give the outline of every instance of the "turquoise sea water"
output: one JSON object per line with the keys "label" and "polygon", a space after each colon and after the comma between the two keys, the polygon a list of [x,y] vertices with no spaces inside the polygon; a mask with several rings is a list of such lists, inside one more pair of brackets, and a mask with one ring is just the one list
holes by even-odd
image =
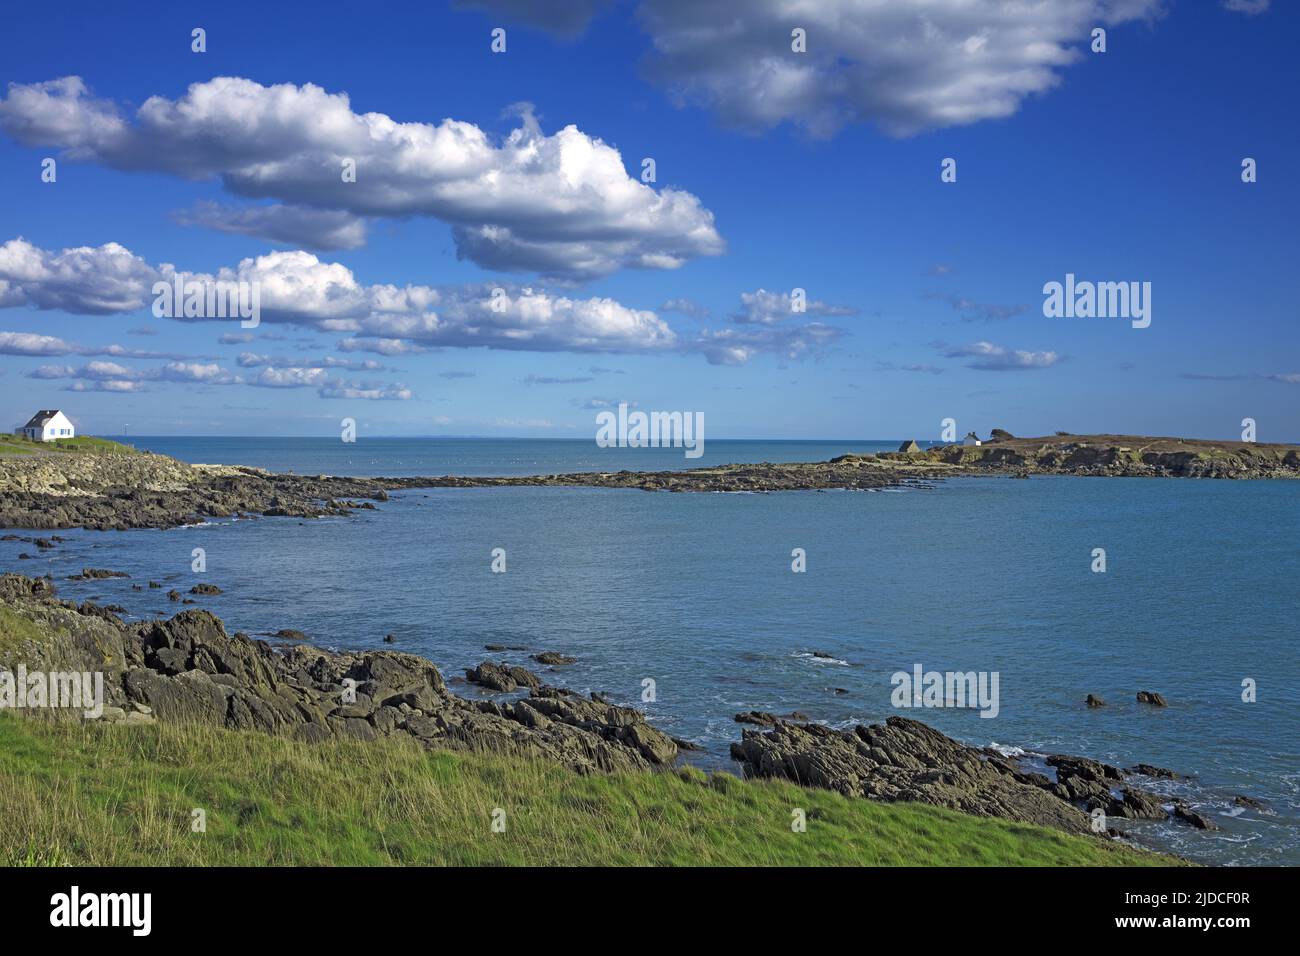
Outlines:
{"label": "turquoise sea water", "polygon": [[[451,678],[485,658],[512,660],[542,672],[548,681],[643,707],[662,729],[708,748],[692,760],[726,768],[738,710],[802,711],[839,728],[905,713],[972,744],[1086,755],[1127,766],[1142,761],[1194,775],[1193,783],[1152,782],[1151,788],[1183,796],[1225,829],[1207,834],[1176,824],[1138,824],[1142,839],[1208,863],[1300,863],[1300,674],[1296,627],[1300,605],[1300,483],[1046,477],[1027,480],[965,479],[905,490],[727,495],[554,488],[415,489],[353,519],[228,521],[170,531],[70,532],[59,549],[19,562],[20,542],[0,542],[0,569],[53,574],[63,596],[122,604],[143,618],[178,610],[158,591],[132,592],[129,584],[154,577],[182,590],[206,580],[227,593],[199,601],[236,629],[259,635],[294,626],[332,648],[394,647],[428,656]],[[255,464],[280,470],[362,474],[518,473],[692,466],[675,450],[602,450],[590,442],[373,440],[346,447],[334,439],[133,439],[136,444],[190,460]],[[927,670],[998,672],[1000,710],[994,719],[956,708],[894,709],[890,675],[918,664]],[[891,443],[716,442],[703,460],[814,460]],[[575,655],[579,663],[550,672],[518,653],[488,654],[484,643],[518,644]],[[62,580],[84,566],[125,570],[132,580]],[[1139,689],[1160,691],[1170,704],[1160,711],[1134,703]],[[1266,814],[1232,807],[1236,793],[1266,800]],[[207,574],[189,571],[194,546],[207,550]],[[506,548],[507,573],[491,573],[491,551]],[[807,551],[807,572],[791,573],[793,548]],[[1258,702],[1242,702],[1242,680],[1257,681]],[[1106,549],[1107,572],[1091,572],[1094,548]],[[655,702],[640,702],[645,679],[655,681]],[[1089,692],[1109,701],[1103,710],[1083,706]]]}

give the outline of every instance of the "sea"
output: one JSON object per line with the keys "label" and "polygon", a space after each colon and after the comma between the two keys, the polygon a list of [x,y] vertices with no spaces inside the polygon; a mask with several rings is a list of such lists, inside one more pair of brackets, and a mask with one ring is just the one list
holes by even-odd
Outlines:
{"label": "sea", "polygon": [[[736,769],[728,751],[743,731],[733,715],[750,710],[801,714],[836,728],[911,716],[967,743],[1013,753],[1082,755],[1126,767],[1142,762],[1174,770],[1187,779],[1142,781],[1143,786],[1189,803],[1223,829],[1206,833],[1180,823],[1117,822],[1142,843],[1214,865],[1300,865],[1300,483],[1296,482],[1056,477],[964,478],[894,489],[756,494],[675,494],[599,488],[522,487],[406,490],[353,518],[224,520],[169,531],[65,531],[59,548],[19,561],[31,544],[0,541],[0,569],[53,575],[63,597],[120,604],[141,620],[176,612],[164,591],[207,581],[224,592],[197,600],[236,630],[263,637],[294,627],[329,649],[398,649],[431,658],[462,696],[479,694],[462,673],[487,658],[534,668],[548,682],[642,708],[660,729],[705,748],[685,758],[708,769]],[[685,459],[682,449],[608,449],[587,440],[392,438],[130,438],[118,439],[190,462],[241,464],[302,474],[404,476],[520,474],[686,468],[729,462],[811,461],[898,447],[893,441],[708,441],[701,459]],[[997,675],[997,709],[898,705],[895,675],[921,670]],[[126,571],[131,579],[66,580],[84,566]],[[558,651],[578,660],[553,670],[528,660],[540,651]],[[1140,689],[1161,693],[1167,708],[1137,704]],[[206,572],[190,570],[195,547],[205,549]],[[167,588],[134,593],[130,586],[150,578]],[[490,654],[485,644],[518,645],[528,650]],[[1262,811],[1236,805],[1239,794],[1263,802]],[[504,549],[505,572],[493,572],[495,549]],[[1106,707],[1085,707],[1088,693],[1106,700]]]}

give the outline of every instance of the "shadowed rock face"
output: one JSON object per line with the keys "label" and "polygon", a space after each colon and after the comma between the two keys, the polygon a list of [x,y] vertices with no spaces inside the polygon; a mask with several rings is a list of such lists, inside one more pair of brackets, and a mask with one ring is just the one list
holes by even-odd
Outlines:
{"label": "shadowed rock face", "polygon": [[30,669],[104,671],[107,719],[164,720],[260,731],[310,742],[408,735],[427,747],[482,750],[550,759],[581,772],[636,770],[671,765],[678,752],[673,740],[647,723],[640,712],[544,685],[519,667],[536,685],[529,698],[514,701],[468,700],[450,694],[437,667],[421,657],[390,651],[337,654],[302,645],[281,649],[243,635],[228,636],[220,620],[205,610],[186,610],[168,620],[129,625],[101,609],[58,601],[49,582],[8,574],[0,578],[0,603],[35,624],[41,638],[0,647],[0,669],[14,669],[20,661]]}
{"label": "shadowed rock face", "polygon": [[1008,765],[990,762],[981,751],[965,746],[914,720],[893,716],[883,725],[861,726],[845,733],[817,725],[780,724],[768,731],[744,730],[742,742],[732,745],[732,753],[749,776],[785,778],[801,784],[834,790],[848,796],[926,803],[974,814],[1054,827],[1072,833],[1090,833],[1090,820],[1085,813],[1038,786]]}
{"label": "shadowed rock face", "polygon": [[742,741],[731,746],[732,754],[748,776],[781,778],[854,796],[884,800],[926,803],[973,814],[1047,826],[1077,834],[1092,833],[1088,811],[1102,809],[1108,817],[1159,820],[1169,817],[1159,796],[1126,785],[1123,770],[1086,758],[1056,755],[1046,761],[1057,777],[1023,770],[1018,762],[994,752],[966,746],[915,720],[891,716],[884,725],[859,726],[850,731],[837,731],[820,725],[779,722],[770,730],[744,730]]}

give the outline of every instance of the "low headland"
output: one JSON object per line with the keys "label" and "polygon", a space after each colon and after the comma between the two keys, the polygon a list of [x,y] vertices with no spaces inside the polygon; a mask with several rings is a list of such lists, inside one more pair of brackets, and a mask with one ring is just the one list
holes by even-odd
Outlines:
{"label": "low headland", "polygon": [[678,492],[765,492],[811,490],[871,490],[971,476],[1024,478],[1043,475],[1243,479],[1300,478],[1300,446],[1115,435],[1058,435],[1041,438],[1018,438],[996,429],[993,438],[979,446],[949,444],[906,452],[844,455],[826,462],[733,464],[676,471],[637,472],[629,471],[517,476],[336,477],[283,474],[250,467],[183,463],[169,457],[92,445],[95,454],[7,453],[0,446],[0,527],[39,529],[83,527],[93,529],[169,528],[216,518],[255,515],[309,518],[345,515],[387,500],[389,492],[416,488],[553,487],[570,486]]}

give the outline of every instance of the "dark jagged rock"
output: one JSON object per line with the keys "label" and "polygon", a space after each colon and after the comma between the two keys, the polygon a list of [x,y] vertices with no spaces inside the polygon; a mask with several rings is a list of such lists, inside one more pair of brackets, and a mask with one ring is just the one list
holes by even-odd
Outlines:
{"label": "dark jagged rock", "polygon": [[396,635],[390,633],[385,635],[383,639],[384,643],[390,643],[388,644],[396,643]]}
{"label": "dark jagged rock", "polygon": [[1091,694],[1088,694],[1085,703],[1090,708],[1098,708],[1106,706],[1106,702],[1102,699]]}
{"label": "dark jagged rock", "polygon": [[485,661],[475,668],[466,671],[466,678],[471,682],[499,692],[511,692],[522,686],[534,690],[542,686],[540,679],[522,667]]}
{"label": "dark jagged rock", "polygon": [[1134,819],[1163,819],[1167,816],[1160,797],[1124,784],[1124,771],[1099,761],[1066,755],[1050,755],[1045,761],[1056,777],[1021,768],[1019,761],[995,751],[966,746],[914,720],[891,716],[884,725],[859,726],[850,731],[837,731],[820,725],[791,723],[779,719],[767,730],[744,730],[741,743],[732,745],[732,754],[749,776],[786,778],[804,785],[823,787],[849,795],[892,801],[923,802],[981,815],[1046,825],[1074,833],[1092,832],[1085,812],[1100,808],[1112,817]]}
{"label": "dark jagged rock", "polygon": [[735,722],[751,724],[761,726],[774,726],[780,719],[775,715],[767,712],[755,711],[741,713],[737,713],[734,717]]}
{"label": "dark jagged rock", "polygon": [[847,795],[893,801],[923,802],[975,814],[1044,825],[1078,834],[1090,833],[1090,821],[1083,812],[1004,765],[988,760],[978,749],[967,747],[918,722],[903,717],[890,717],[884,725],[859,726],[851,731],[838,731],[815,724],[778,723],[768,731],[744,730],[742,742],[732,745],[732,753],[749,776],[786,778],[805,785],[827,788]]}
{"label": "dark jagged rock", "polygon": [[1167,703],[1163,697],[1159,693],[1142,690],[1138,692],[1136,696],[1137,702],[1146,704],[1157,707],[1166,707]]}
{"label": "dark jagged rock", "polygon": [[189,593],[197,595],[203,595],[208,596],[219,595],[223,593],[222,589],[218,586],[206,583],[202,583],[192,587]]}
{"label": "dark jagged rock", "polygon": [[1103,783],[1107,781],[1123,781],[1123,773],[1118,768],[1087,758],[1065,755],[1050,755],[1045,761],[1048,766],[1055,768],[1059,781],[1076,778]]}
{"label": "dark jagged rock", "polygon": [[576,658],[567,656],[556,652],[548,652],[550,651],[532,655],[532,659],[539,663],[552,666],[572,664],[576,662]]}
{"label": "dark jagged rock", "polygon": [[526,698],[510,702],[472,701],[449,694],[438,668],[423,658],[390,650],[335,654],[301,643],[281,649],[240,634],[228,635],[219,619],[204,610],[185,610],[168,620],[129,625],[110,613],[55,600],[50,582],[13,575],[0,576],[0,598],[6,608],[31,620],[42,636],[38,644],[0,645],[0,668],[22,661],[45,670],[95,670],[105,672],[106,719],[128,722],[189,721],[276,734],[307,742],[409,735],[425,747],[478,750],[551,759],[583,773],[653,769],[673,764],[678,745],[633,709],[611,705],[539,683]]}
{"label": "dark jagged rock", "polygon": [[69,577],[69,580],[90,580],[112,578],[129,578],[128,574],[124,572],[103,569],[89,568],[83,568],[80,573]]}
{"label": "dark jagged rock", "polygon": [[180,601],[182,596],[179,591],[172,589],[167,594],[168,599],[173,602]]}
{"label": "dark jagged rock", "polygon": [[1124,769],[1126,774],[1133,774],[1145,776],[1153,778],[1172,779],[1180,779],[1181,775],[1172,770],[1167,769],[1144,763],[1140,763],[1132,767]]}
{"label": "dark jagged rock", "polygon": [[1166,819],[1167,815],[1162,801],[1158,796],[1132,788],[1125,787],[1119,800],[1111,803],[1106,812],[1111,816],[1133,819],[1156,820]]}
{"label": "dark jagged rock", "polygon": [[1218,825],[1180,800],[1176,800],[1173,804],[1173,815],[1177,818],[1200,830],[1215,831],[1221,829]]}

